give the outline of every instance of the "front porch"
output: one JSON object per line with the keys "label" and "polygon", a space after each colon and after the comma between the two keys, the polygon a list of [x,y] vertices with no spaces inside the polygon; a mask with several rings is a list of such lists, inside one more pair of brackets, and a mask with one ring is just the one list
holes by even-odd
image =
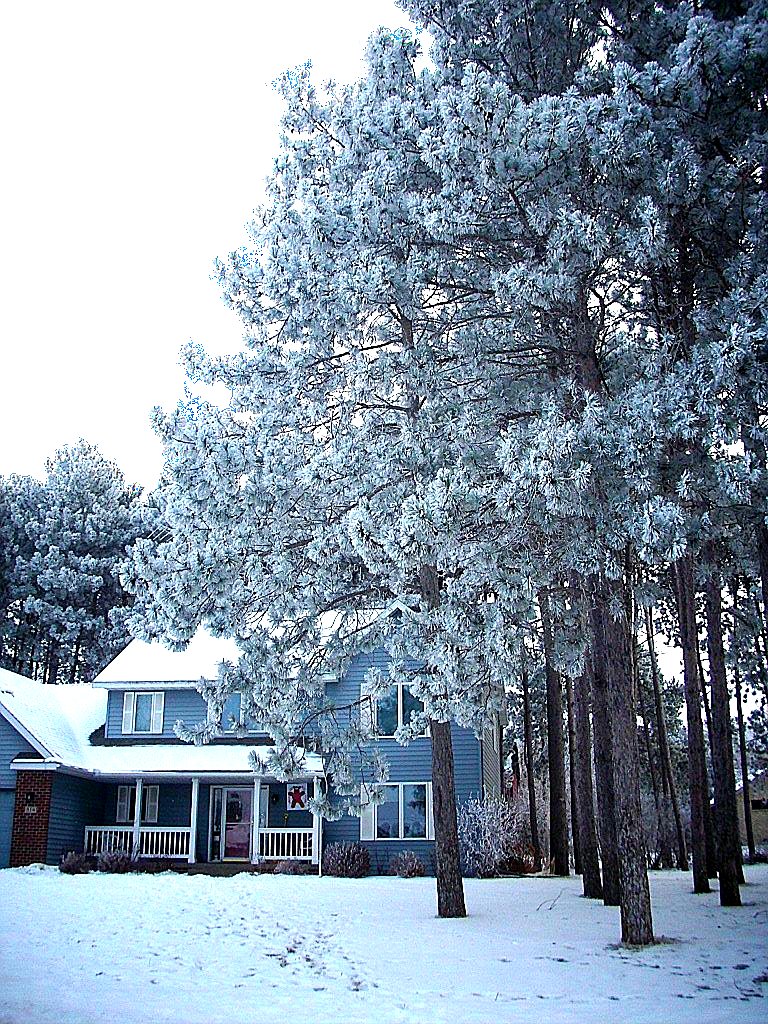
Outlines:
{"label": "front porch", "polygon": [[265,861],[294,860],[319,865],[322,839],[322,820],[310,812],[306,805],[308,797],[317,793],[317,779],[299,779],[286,784],[267,779],[245,780],[216,780],[193,778],[187,782],[153,783],[142,777],[129,782],[116,784],[107,801],[108,806],[115,806],[115,821],[85,826],[84,852],[94,855],[109,852],[129,853],[136,857],[195,863],[217,863],[244,864]]}

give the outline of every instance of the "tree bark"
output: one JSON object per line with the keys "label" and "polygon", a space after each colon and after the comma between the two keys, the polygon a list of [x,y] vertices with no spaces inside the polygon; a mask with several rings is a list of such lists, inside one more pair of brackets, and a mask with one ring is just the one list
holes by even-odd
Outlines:
{"label": "tree bark", "polygon": [[740,762],[742,781],[742,794],[746,837],[748,853],[750,861],[754,861],[755,855],[755,844],[751,808],[746,739],[742,700],[739,661],[739,651],[736,615],[738,607],[738,583],[735,579],[732,585],[733,609],[732,647],[734,662],[734,684],[736,693]]}
{"label": "tree bark", "polygon": [[554,874],[568,877],[570,872],[564,755],[564,737],[562,695],[560,677],[553,666],[553,636],[547,595],[542,592],[539,596],[545,658],[547,701],[547,744],[549,775],[549,797],[550,819],[549,823],[550,843],[549,855],[554,864]]}
{"label": "tree bark", "polygon": [[724,906],[740,906],[739,879],[741,873],[739,850],[737,806],[736,802],[729,699],[722,634],[722,606],[719,574],[711,572],[705,584],[705,607],[712,704],[713,744],[712,753],[715,799],[716,844],[719,858],[720,903]]}
{"label": "tree bark", "polygon": [[658,860],[651,865],[667,869],[673,867],[671,847],[669,843],[660,784],[657,773],[653,752],[647,710],[641,680],[637,678],[638,707],[642,721],[643,734],[646,754],[658,827],[659,845],[658,850]]}
{"label": "tree bark", "polygon": [[[440,917],[466,917],[458,835],[453,755],[450,722],[430,721],[433,805],[438,913]],[[420,570],[421,597],[429,609],[438,607],[440,598],[438,577],[434,566],[424,565]]]}
{"label": "tree bark", "polygon": [[569,760],[570,811],[572,843],[574,862],[574,874],[582,875],[582,861],[578,820],[579,812],[575,770],[575,743],[573,713],[573,685],[570,677],[566,675],[566,697],[567,725]]}
{"label": "tree bark", "polygon": [[654,941],[646,856],[642,831],[639,760],[637,746],[637,724],[633,693],[630,644],[626,623],[612,618],[609,609],[609,597],[617,592],[617,584],[607,584],[602,581],[596,600],[604,632],[609,695],[616,817],[616,831],[619,871],[622,942],[631,945],[647,945]]}
{"label": "tree bark", "polygon": [[687,726],[687,743],[689,767],[689,787],[691,810],[691,846],[694,893],[706,893],[711,892],[708,879],[705,816],[704,802],[708,798],[704,760],[704,741],[701,717],[700,687],[696,651],[698,640],[695,615],[693,570],[690,556],[684,555],[675,565],[676,592],[683,659]]}
{"label": "tree bark", "polygon": [[646,633],[650,656],[652,681],[656,722],[656,732],[659,746],[662,772],[662,788],[664,796],[669,798],[672,806],[677,842],[677,855],[678,869],[688,871],[688,856],[685,837],[671,762],[668,734],[662,701],[654,638],[653,612],[649,607],[646,611]]}
{"label": "tree bark", "polygon": [[604,631],[600,625],[594,601],[590,610],[590,631],[592,643],[592,682],[594,745],[596,787],[603,880],[603,900],[606,905],[619,906],[620,901],[613,763],[613,754],[608,705],[608,686]]}
{"label": "tree bark", "polygon": [[538,828],[538,824],[533,763],[533,747],[531,714],[527,664],[524,648],[521,648],[521,673],[523,696],[524,737],[524,751],[526,767],[531,837],[536,871],[540,871],[542,863],[541,850]]}
{"label": "tree bark", "polygon": [[581,856],[583,893],[585,897],[599,899],[603,894],[598,852],[594,805],[591,760],[591,736],[589,712],[590,704],[590,669],[588,661],[583,674],[575,680],[573,686],[574,762],[577,794],[577,821]]}
{"label": "tree bark", "polygon": [[460,863],[454,778],[454,767],[450,723],[430,720],[430,729],[432,752],[432,780],[438,914],[442,918],[466,917],[466,911]]}

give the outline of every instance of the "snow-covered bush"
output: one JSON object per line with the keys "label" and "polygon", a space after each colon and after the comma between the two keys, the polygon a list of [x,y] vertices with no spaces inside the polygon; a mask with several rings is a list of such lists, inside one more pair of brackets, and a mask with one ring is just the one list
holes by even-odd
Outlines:
{"label": "snow-covered bush", "polygon": [[494,877],[498,875],[502,865],[511,854],[515,841],[518,822],[514,804],[504,799],[488,799],[484,800],[470,799],[458,809],[458,831],[462,862],[465,872],[480,877]]}
{"label": "snow-covered bush", "polygon": [[120,851],[101,852],[97,857],[96,866],[98,871],[108,873],[126,873],[136,870],[136,862],[129,853]]}
{"label": "snow-covered bush", "polygon": [[350,878],[358,878],[365,877],[370,871],[370,858],[367,850],[361,843],[333,843],[328,846],[323,854],[322,869],[325,875]]}
{"label": "snow-covered bush", "polygon": [[419,857],[411,851],[403,851],[392,858],[389,867],[389,874],[404,878],[424,877],[425,873],[425,868],[423,863]]}
{"label": "snow-covered bush", "polygon": [[62,873],[71,874],[82,874],[90,872],[93,866],[93,861],[87,854],[70,851],[63,856],[59,865],[59,869]]}

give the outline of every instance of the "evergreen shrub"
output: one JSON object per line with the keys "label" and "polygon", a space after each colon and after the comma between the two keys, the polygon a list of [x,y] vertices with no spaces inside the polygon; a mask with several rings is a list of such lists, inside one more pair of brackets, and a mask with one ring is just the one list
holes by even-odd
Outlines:
{"label": "evergreen shrub", "polygon": [[389,874],[404,878],[410,878],[423,877],[425,874],[425,868],[423,863],[419,857],[412,851],[404,851],[399,853],[391,859],[389,869]]}
{"label": "evergreen shrub", "polygon": [[314,873],[311,865],[301,861],[295,860],[283,860],[276,863],[273,870],[273,874],[296,875],[302,875]]}
{"label": "evergreen shrub", "polygon": [[59,869],[62,873],[71,874],[82,874],[89,873],[93,867],[93,859],[84,853],[69,851],[62,858],[59,865]]}
{"label": "evergreen shrub", "polygon": [[322,868],[323,874],[336,877],[355,878],[365,877],[370,872],[370,859],[367,849],[360,843],[355,842],[351,843],[332,843],[325,850],[322,861]]}
{"label": "evergreen shrub", "polygon": [[102,852],[97,856],[96,867],[98,871],[108,873],[127,873],[137,870],[137,862],[129,853],[121,851]]}

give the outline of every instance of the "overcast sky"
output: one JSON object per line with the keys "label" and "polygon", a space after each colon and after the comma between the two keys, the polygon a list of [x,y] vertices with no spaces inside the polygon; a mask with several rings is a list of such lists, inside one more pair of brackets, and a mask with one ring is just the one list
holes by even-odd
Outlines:
{"label": "overcast sky", "polygon": [[178,349],[191,338],[214,351],[239,347],[239,320],[225,309],[211,276],[213,260],[244,242],[244,226],[259,199],[276,150],[281,102],[270,84],[282,70],[311,59],[318,79],[350,80],[359,76],[366,38],[379,24],[394,28],[408,21],[392,0],[299,0],[133,1],[41,0],[0,5],[1,170],[0,201],[0,473],[44,474],[44,461],[58,447],[85,437],[118,463],[130,479],[151,488],[161,468],[161,449],[147,422],[153,405],[172,406],[183,391]]}

